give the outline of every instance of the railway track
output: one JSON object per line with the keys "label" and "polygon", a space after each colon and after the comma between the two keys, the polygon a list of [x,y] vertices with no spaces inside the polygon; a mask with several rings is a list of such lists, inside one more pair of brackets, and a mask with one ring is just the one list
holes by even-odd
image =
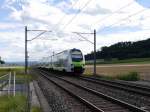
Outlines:
{"label": "railway track", "polygon": [[86,80],[83,79],[78,77],[79,78],[73,77],[63,76],[62,78],[70,81],[77,84],[83,85],[87,87],[103,93],[103,94],[107,94],[107,95],[123,101],[144,109],[150,111],[150,97],[149,97],[139,94],[129,91],[128,91],[124,89],[122,90],[121,88],[117,89],[119,88],[114,88],[110,86],[106,86],[102,84],[96,83],[92,81]]}
{"label": "railway track", "polygon": [[41,72],[40,71],[41,75],[61,88],[71,95],[79,100],[94,111],[99,112],[149,112],[147,111],[132,105],[119,100],[103,94],[104,93],[101,93],[92,89],[79,84],[76,84],[71,81],[63,79],[64,78],[54,76],[50,77],[48,76],[46,72]]}
{"label": "railway track", "polygon": [[46,77],[39,76],[37,80],[38,84],[42,91],[46,99],[47,100],[51,110],[53,111],[45,111],[48,112],[92,112],[90,108],[89,108],[81,102],[77,100],[77,99],[73,97],[65,91],[54,84],[45,78]]}
{"label": "railway track", "polygon": [[92,77],[85,77],[81,76],[80,79],[87,80],[85,81],[93,82],[98,84],[107,86],[123,90],[130,92],[136,93],[141,95],[150,97],[150,87],[146,86],[140,86],[142,85],[127,82],[119,81],[115,81],[103,79]]}

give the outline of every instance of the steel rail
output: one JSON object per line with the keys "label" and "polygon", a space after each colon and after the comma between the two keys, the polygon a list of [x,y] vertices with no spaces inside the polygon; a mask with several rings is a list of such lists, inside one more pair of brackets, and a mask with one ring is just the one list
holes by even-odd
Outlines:
{"label": "steel rail", "polygon": [[95,78],[97,77],[93,78],[95,77],[89,77],[97,80],[104,80],[102,81],[112,82],[125,86],[135,87],[135,86],[140,89],[144,89],[145,90],[150,91],[150,87],[148,86],[140,86],[142,85],[132,83],[132,86],[131,83],[127,82],[123,82],[118,80],[117,82],[115,81],[113,81],[105,79]]}
{"label": "steel rail", "polygon": [[94,112],[104,112],[104,111],[100,109],[88,101],[79,96],[78,96],[64,87],[61,85],[50,79],[48,76],[41,73],[42,77],[43,76],[47,79],[53,83],[57,86],[64,90],[65,91],[72,96],[78,99],[79,100],[89,108]]}
{"label": "steel rail", "polygon": [[132,86],[131,83],[125,83],[121,82],[113,81],[102,79],[90,77],[80,76],[79,78],[83,80],[85,80],[90,81],[95,83],[100,84],[111,87],[117,88],[122,90],[126,90],[127,91],[132,92],[143,95],[150,97],[150,88],[134,84]]}
{"label": "steel rail", "polygon": [[[105,99],[110,101],[113,102],[117,103],[117,104],[122,106],[134,112],[149,112],[147,111],[135,106],[125,102],[114,98],[104,94],[96,91],[87,87],[86,87],[76,84],[64,79],[57,76],[52,76],[54,77],[64,81],[77,87],[81,88],[94,94],[104,98]],[[48,73],[44,71],[43,72],[48,75]],[[47,75],[46,77],[48,77]]]}

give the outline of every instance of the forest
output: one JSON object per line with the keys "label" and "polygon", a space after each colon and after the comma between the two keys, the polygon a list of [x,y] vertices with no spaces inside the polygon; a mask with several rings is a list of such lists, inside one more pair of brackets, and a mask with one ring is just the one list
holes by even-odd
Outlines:
{"label": "forest", "polygon": [[[114,44],[110,46],[103,46],[100,50],[96,52],[96,58],[99,59],[110,60],[114,58],[118,59],[119,60],[127,59],[136,58],[146,58],[150,57],[150,39],[146,39],[148,40],[144,40],[133,42],[121,42]],[[93,60],[93,53],[95,52],[92,52],[90,53],[86,55],[85,54],[85,59],[88,60]]]}

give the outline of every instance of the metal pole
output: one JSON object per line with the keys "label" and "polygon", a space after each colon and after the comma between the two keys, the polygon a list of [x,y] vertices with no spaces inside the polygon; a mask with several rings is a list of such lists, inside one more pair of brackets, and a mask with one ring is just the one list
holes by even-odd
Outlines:
{"label": "metal pole", "polygon": [[94,75],[96,75],[96,30],[94,28]]}
{"label": "metal pole", "polygon": [[10,95],[11,83],[11,71],[9,75],[9,76],[8,89],[8,94]]}
{"label": "metal pole", "polygon": [[[27,38],[27,33],[28,29],[27,31],[27,26],[25,26],[25,74],[27,75],[28,61],[27,63],[28,59],[27,61],[28,56],[27,47],[27,41],[28,43]],[[28,79],[26,79],[27,81],[27,95],[28,101],[29,99],[29,88]],[[29,101],[27,103],[27,110],[25,111],[29,112]]]}
{"label": "metal pole", "polygon": [[28,57],[27,54],[28,56],[27,51],[27,26],[25,26],[25,74],[27,74],[27,69],[28,65],[27,60]]}
{"label": "metal pole", "polygon": [[13,94],[15,97],[15,90],[16,92],[15,85],[15,78],[16,72],[14,70],[14,90]]}

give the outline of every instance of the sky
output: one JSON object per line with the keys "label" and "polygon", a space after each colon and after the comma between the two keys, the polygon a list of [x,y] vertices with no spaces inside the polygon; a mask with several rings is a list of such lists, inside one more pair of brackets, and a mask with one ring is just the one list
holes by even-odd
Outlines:
{"label": "sky", "polygon": [[[57,53],[64,50],[72,48],[76,48],[81,49],[84,54],[90,53],[93,49],[93,44],[87,41],[80,36],[74,32],[89,33],[91,34],[80,34],[85,38],[92,42],[94,37],[93,32],[95,28],[96,32],[96,40],[97,50],[100,50],[102,46],[109,46],[114,43],[128,41],[136,41],[150,38],[150,0],[0,0],[0,55],[4,61],[24,61],[24,46],[25,30],[25,26],[27,26],[28,30],[46,30],[50,32],[46,32],[38,38],[32,41],[28,42],[28,46],[29,60],[36,61],[45,57],[52,55],[53,52]],[[32,39],[42,32],[28,31],[28,40]]]}

